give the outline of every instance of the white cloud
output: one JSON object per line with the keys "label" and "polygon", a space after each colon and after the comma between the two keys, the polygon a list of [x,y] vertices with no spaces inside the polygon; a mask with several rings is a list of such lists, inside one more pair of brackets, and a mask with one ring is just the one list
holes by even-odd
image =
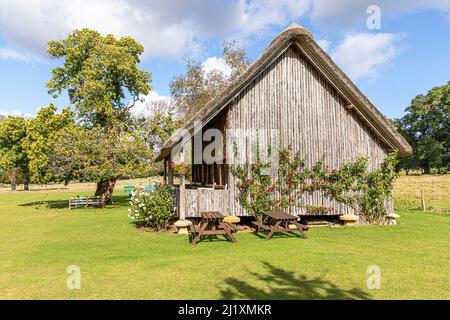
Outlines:
{"label": "white cloud", "polygon": [[45,57],[46,53],[47,41],[64,38],[73,30],[86,27],[95,29],[104,34],[111,33],[118,37],[128,35],[133,37],[145,46],[144,58],[159,57],[180,57],[197,53],[202,46],[203,41],[211,37],[218,38],[225,38],[230,35],[244,39],[254,36],[265,35],[276,27],[283,27],[303,16],[308,8],[310,0],[291,1],[287,0],[274,1],[266,0],[218,0],[214,1],[206,0],[187,1],[181,0],[95,0],[1,0],[0,5],[0,32],[8,46],[15,49],[25,55]]}
{"label": "white cloud", "polygon": [[98,0],[94,1],[78,0],[1,0],[0,5],[0,26],[1,34],[7,43],[28,54],[44,56],[46,51],[47,42],[52,39],[58,39],[62,38],[75,29],[87,27],[95,29],[104,34],[110,33],[119,36],[130,35],[143,44],[146,50],[145,57],[156,57],[161,56],[178,57],[198,47],[198,37],[203,37],[229,30],[233,25],[233,17],[238,14],[239,2],[229,4],[226,0],[213,2],[204,0],[194,2],[170,0],[147,1],[141,0]]}
{"label": "white cloud", "polygon": [[[0,5],[0,35],[5,45],[0,50],[0,59],[26,61],[43,58],[46,54],[47,42],[52,39],[65,38],[73,29],[86,27],[95,29],[104,34],[111,33],[118,37],[128,35],[133,37],[145,46],[144,58],[164,57],[171,58],[198,55],[209,38],[219,39],[230,38],[239,40],[241,45],[253,41],[257,38],[275,34],[275,30],[302,19],[308,19],[320,30],[325,28],[332,29],[340,36],[344,36],[344,40],[332,51],[329,40],[318,40],[320,46],[326,51],[331,52],[340,65],[355,79],[369,78],[374,79],[380,66],[391,61],[398,53],[395,36],[387,33],[375,34],[353,33],[364,28],[367,17],[367,7],[372,4],[373,0],[338,0],[334,1],[316,0],[197,0],[193,1],[177,0],[64,0],[1,0]],[[421,9],[431,9],[450,13],[450,0],[421,0],[399,1],[378,0],[376,4],[381,8],[382,26],[385,17],[409,13]],[[204,68],[226,70],[218,57],[211,57],[204,62]]]}
{"label": "white cloud", "polygon": [[352,34],[345,37],[342,42],[337,45],[337,47],[332,50],[331,54],[336,62],[349,76],[353,81],[357,81],[366,78],[373,82],[378,77],[378,68],[383,65],[390,63],[395,56],[400,52],[396,44],[401,39],[401,35],[389,33],[379,33],[375,34],[369,33],[360,33],[358,34]]}
{"label": "white cloud", "polygon": [[[23,57],[36,56],[45,57],[47,41],[66,37],[73,29],[86,27],[95,29],[104,34],[111,33],[117,36],[130,35],[144,45],[145,49],[144,57],[180,57],[197,53],[202,48],[204,41],[211,37],[218,38],[237,38],[243,43],[253,38],[273,34],[275,29],[281,28],[301,19],[308,19],[320,29],[325,28],[333,29],[342,34],[346,25],[351,29],[364,27],[367,16],[366,10],[369,5],[373,4],[373,0],[337,0],[333,1],[323,0],[197,0],[193,1],[177,0],[55,0],[1,0],[0,5],[0,33],[8,48],[13,49]],[[418,0],[402,1],[378,0],[376,4],[381,8],[382,17],[406,13],[420,9],[432,9],[450,13],[450,0]]]}
{"label": "white cloud", "polygon": [[276,1],[270,0],[257,0],[246,2],[241,0],[241,15],[235,20],[238,26],[237,31],[241,37],[256,36],[264,36],[271,32],[273,27],[286,26],[304,16],[308,12],[311,1],[309,0],[298,0],[294,1],[290,0],[280,0]]}
{"label": "white cloud", "polygon": [[32,118],[33,116],[32,114],[28,113],[24,113],[18,110],[0,110],[0,115],[7,117],[8,116],[19,116],[27,118]]}
{"label": "white cloud", "polygon": [[203,70],[206,74],[212,71],[217,70],[221,72],[226,76],[230,76],[232,71],[230,67],[231,66],[228,66],[223,58],[215,56],[206,59],[201,65]]}
{"label": "white cloud", "polygon": [[13,49],[5,47],[1,47],[3,48],[0,48],[0,60],[13,60],[27,62],[29,61],[29,58]]}
{"label": "white cloud", "polygon": [[131,111],[132,114],[140,116],[141,115],[149,116],[153,113],[152,108],[152,104],[156,102],[165,102],[170,103],[172,99],[168,96],[160,95],[155,91],[150,91],[147,95],[142,97],[141,101],[137,101]]}

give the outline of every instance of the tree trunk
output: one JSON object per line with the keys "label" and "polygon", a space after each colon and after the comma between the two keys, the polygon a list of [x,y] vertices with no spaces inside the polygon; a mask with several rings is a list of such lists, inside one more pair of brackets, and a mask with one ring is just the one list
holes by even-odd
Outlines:
{"label": "tree trunk", "polygon": [[17,170],[16,168],[12,168],[7,170],[6,169],[6,173],[8,178],[10,182],[11,187],[11,191],[16,191],[17,187]]}
{"label": "tree trunk", "polygon": [[23,180],[24,190],[28,191],[29,190],[30,174],[27,167],[23,168],[21,170],[23,174]]}
{"label": "tree trunk", "polygon": [[425,165],[423,169],[424,169],[424,174],[428,174],[428,176],[431,172],[431,169],[429,165]]}
{"label": "tree trunk", "polygon": [[95,196],[103,196],[106,204],[112,204],[112,196],[117,179],[118,178],[111,178],[113,179],[109,179],[101,181],[97,183],[97,188],[95,194]]}

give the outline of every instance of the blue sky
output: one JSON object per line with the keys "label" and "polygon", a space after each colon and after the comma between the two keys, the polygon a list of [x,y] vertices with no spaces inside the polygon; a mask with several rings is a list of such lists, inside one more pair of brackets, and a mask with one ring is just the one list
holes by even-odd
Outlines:
{"label": "blue sky", "polygon": [[[155,1],[132,0],[104,0],[96,1],[70,0],[64,1],[48,0],[44,1],[4,0],[0,4],[0,113],[34,115],[38,108],[53,102],[60,108],[69,104],[65,96],[55,100],[46,92],[45,83],[49,80],[51,70],[58,62],[47,58],[45,51],[47,40],[63,38],[74,29],[85,27],[97,29],[104,34],[111,33],[117,36],[130,35],[142,43],[146,49],[141,68],[153,72],[153,92],[146,100],[163,98],[169,94],[168,84],[174,76],[183,72],[185,59],[191,57],[222,70],[224,65],[219,60],[222,41],[235,39],[245,48],[252,59],[256,58],[277,34],[294,21],[309,29],[319,43],[377,107],[388,117],[400,117],[411,100],[419,93],[426,93],[431,87],[444,84],[450,80],[450,0],[370,1],[337,0],[257,1],[194,0],[189,2],[178,0]],[[366,12],[369,5],[377,5],[380,10],[380,29],[368,29],[366,22],[370,15]]]}

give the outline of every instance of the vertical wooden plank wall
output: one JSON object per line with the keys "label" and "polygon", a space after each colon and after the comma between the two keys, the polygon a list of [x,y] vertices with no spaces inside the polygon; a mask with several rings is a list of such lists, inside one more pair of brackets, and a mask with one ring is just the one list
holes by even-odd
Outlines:
{"label": "vertical wooden plank wall", "polygon": [[229,194],[229,190],[210,189],[200,188],[198,189],[185,189],[183,193],[185,197],[184,201],[177,202],[179,207],[182,212],[184,212],[186,217],[198,217],[201,215],[199,213],[203,211],[219,211],[226,215],[233,215],[233,213],[229,210],[228,206]]}
{"label": "vertical wooden plank wall", "polygon": [[[360,154],[368,155],[370,159],[369,168],[377,168],[388,154],[387,148],[369,129],[357,116],[354,111],[346,109],[344,100],[332,86],[293,45],[245,88],[234,101],[230,108],[230,112],[227,120],[229,129],[279,129],[280,148],[291,146],[294,152],[300,151],[308,167],[323,158],[330,168],[336,168]],[[319,191],[305,195],[305,204],[323,205],[334,207],[338,213],[353,213],[352,209],[325,197]],[[236,199],[238,193],[234,178],[230,172],[229,177],[229,194],[228,204],[229,214],[243,216],[247,214]],[[248,145],[244,145],[244,137],[238,137],[240,148],[237,152],[248,157],[251,151]],[[290,208],[291,212],[297,214],[305,214],[305,210],[301,208]],[[392,210],[392,205],[387,206]]]}

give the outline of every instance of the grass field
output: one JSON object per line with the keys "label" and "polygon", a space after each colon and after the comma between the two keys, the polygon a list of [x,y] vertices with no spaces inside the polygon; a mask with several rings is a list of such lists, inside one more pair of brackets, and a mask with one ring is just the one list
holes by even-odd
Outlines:
{"label": "grass field", "polygon": [[426,205],[428,210],[446,210],[450,212],[450,174],[448,175],[428,175],[406,176],[401,176],[396,182],[394,190],[394,195],[395,207],[398,209],[403,210],[420,209],[420,193],[422,189],[423,191]]}
{"label": "grass field", "polygon": [[[164,233],[149,233],[136,230],[129,223],[126,210],[127,201],[121,194],[119,186],[115,205],[103,209],[69,210],[64,205],[70,196],[84,193],[71,189],[58,191],[0,192],[0,299],[218,299],[222,298],[281,299],[421,299],[425,298],[450,299],[450,215],[443,213],[424,213],[413,210],[400,210],[399,226],[375,227],[316,228],[308,230],[309,240],[292,237],[279,237],[267,242],[250,233],[238,233],[239,243],[233,244],[221,239],[201,242],[196,246],[190,246],[187,236]],[[411,204],[409,209],[416,208],[415,200],[408,202],[409,196],[416,197],[416,183],[431,190],[436,185],[426,179],[417,182],[408,177],[403,177],[396,186],[396,200]],[[81,270],[81,290],[68,290],[66,283],[68,275],[66,271],[69,265],[78,265]],[[367,268],[372,265],[379,266],[381,271],[381,288],[369,290],[366,285],[368,277]],[[431,206],[449,209],[449,192],[438,195],[428,189]],[[51,203],[53,209],[34,209],[47,193],[46,201]],[[449,189],[448,177],[440,177],[437,184]]]}

